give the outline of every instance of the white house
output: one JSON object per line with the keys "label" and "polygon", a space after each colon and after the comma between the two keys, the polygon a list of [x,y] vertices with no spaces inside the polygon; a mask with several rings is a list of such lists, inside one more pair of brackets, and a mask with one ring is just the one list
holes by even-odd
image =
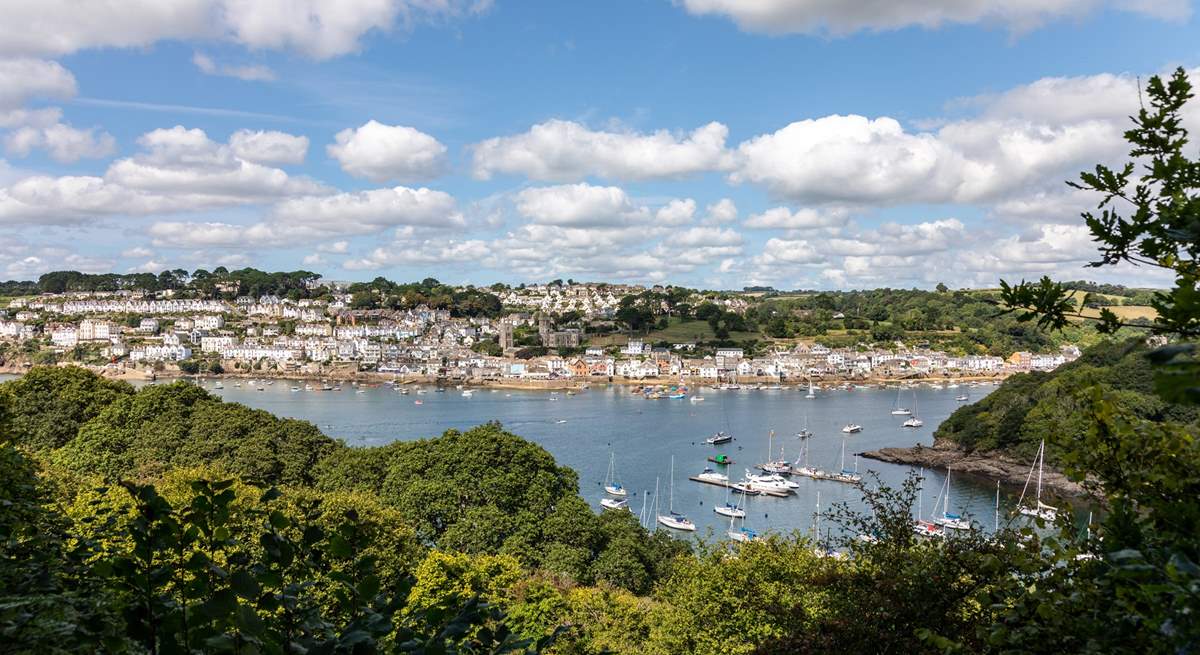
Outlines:
{"label": "white house", "polygon": [[78,343],[78,331],[74,325],[62,325],[54,328],[50,333],[50,338],[53,345],[63,348],[74,348]]}
{"label": "white house", "polygon": [[109,340],[117,331],[112,323],[103,320],[89,319],[85,319],[80,322],[78,333],[78,341]]}
{"label": "white house", "polygon": [[218,353],[237,344],[237,339],[232,336],[202,336],[200,340],[201,351],[205,353]]}
{"label": "white house", "polygon": [[191,357],[191,349],[185,346],[179,345],[149,345],[134,349],[129,352],[129,359],[134,362],[147,361],[180,361]]}
{"label": "white house", "polygon": [[224,325],[224,318],[220,315],[204,315],[195,317],[193,321],[195,329],[210,330],[216,330],[221,329]]}

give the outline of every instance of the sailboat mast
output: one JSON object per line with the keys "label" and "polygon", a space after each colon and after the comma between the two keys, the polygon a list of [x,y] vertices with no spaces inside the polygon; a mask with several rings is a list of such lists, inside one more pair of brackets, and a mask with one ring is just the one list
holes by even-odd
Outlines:
{"label": "sailboat mast", "polygon": [[[659,515],[660,499],[660,478],[656,475],[656,482],[654,507],[653,516],[654,520]],[[648,516],[648,520],[652,519]]]}
{"label": "sailboat mast", "polygon": [[996,483],[996,488],[994,512],[994,533],[998,531],[999,508],[1000,486],[1000,482],[998,479]]}
{"label": "sailboat mast", "polygon": [[672,454],[670,469],[670,479],[669,486],[670,490],[669,505],[669,511],[673,513],[673,483],[674,475],[673,477],[674,465],[674,457]]}
{"label": "sailboat mast", "polygon": [[951,476],[951,471],[950,467],[947,468],[946,487],[945,492],[943,500],[943,515],[948,514],[948,505],[950,492]]}
{"label": "sailboat mast", "polygon": [[1044,454],[1045,444],[1043,439],[1039,447],[1038,460],[1037,496],[1037,501],[1039,509],[1041,505],[1041,499],[1040,501],[1042,486],[1042,480],[1044,460]]}
{"label": "sailboat mast", "polygon": [[923,499],[924,477],[924,471],[923,466],[920,470],[920,487],[918,497],[919,506],[918,511],[918,519],[923,518]]}

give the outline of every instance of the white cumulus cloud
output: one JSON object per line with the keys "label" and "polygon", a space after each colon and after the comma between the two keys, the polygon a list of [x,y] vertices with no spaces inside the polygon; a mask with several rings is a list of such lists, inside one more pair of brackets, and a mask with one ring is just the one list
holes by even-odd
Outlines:
{"label": "white cumulus cloud", "polygon": [[336,135],[336,143],[327,146],[328,154],[339,162],[342,168],[349,174],[379,182],[393,181],[413,181],[433,178],[443,174],[447,165],[446,154],[447,148],[435,138],[412,127],[386,125],[372,120],[357,128],[343,130]]}
{"label": "white cumulus cloud", "polygon": [[309,144],[308,138],[277,131],[255,131],[242,129],[235,132],[230,138],[230,145],[235,155],[242,159],[256,163],[281,165],[292,164],[300,164],[304,161]]}
{"label": "white cumulus cloud", "polygon": [[516,174],[542,181],[574,181],[593,176],[621,180],[644,180],[682,177],[711,170],[723,170],[729,166],[729,155],[724,145],[729,128],[715,121],[686,134],[674,133],[663,130],[649,134],[630,132],[596,131],[573,121],[551,120],[532,126],[527,133],[485,140],[473,146],[473,170],[476,178],[487,179],[496,174]]}

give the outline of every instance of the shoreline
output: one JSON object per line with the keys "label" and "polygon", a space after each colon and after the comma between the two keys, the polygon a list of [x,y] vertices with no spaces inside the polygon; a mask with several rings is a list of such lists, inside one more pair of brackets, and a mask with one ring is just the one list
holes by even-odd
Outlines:
{"label": "shoreline", "polygon": [[[1000,452],[968,453],[947,442],[936,443],[932,446],[888,447],[858,453],[865,458],[888,463],[938,469],[953,467],[955,473],[1001,481],[1005,486],[1023,487],[1029,474],[1030,464]],[[1071,481],[1064,473],[1046,466],[1042,479],[1042,486],[1056,496],[1075,497],[1090,497],[1089,493],[1078,483]]]}
{"label": "shoreline", "polygon": [[[463,379],[421,375],[403,375],[345,368],[313,371],[252,371],[228,370],[219,374],[208,373],[186,374],[173,365],[159,371],[144,367],[60,363],[55,366],[77,366],[88,369],[105,378],[129,381],[145,381],[187,379],[241,380],[250,379],[308,381],[364,382],[374,384],[389,382],[398,385],[423,384],[521,390],[574,390],[603,386],[644,387],[685,385],[695,390],[716,387],[724,382],[709,380],[684,382],[676,378],[654,378],[634,379],[615,377],[561,378],[542,380],[511,378],[489,379]],[[941,384],[948,383],[1001,382],[1009,376],[1002,375],[911,378],[827,378],[814,381],[823,387],[849,385]],[[758,385],[781,385],[779,379],[754,377],[738,380],[743,389],[752,390]],[[0,374],[21,375],[31,368],[24,363],[13,362],[0,366]],[[784,390],[803,390],[807,388],[807,380],[783,382]]]}

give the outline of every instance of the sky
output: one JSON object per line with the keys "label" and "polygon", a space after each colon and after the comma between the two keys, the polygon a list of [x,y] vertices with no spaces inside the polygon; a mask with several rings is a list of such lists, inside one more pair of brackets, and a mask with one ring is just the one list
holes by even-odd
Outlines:
{"label": "sky", "polygon": [[[0,0],[0,252],[0,279],[32,279],[47,271],[125,272],[248,266],[269,270],[312,270],[334,280],[437,278],[450,283],[535,282],[559,278],[728,289],[760,284],[785,289],[983,287],[1046,275],[1144,286],[1169,283],[1160,272],[1143,268],[1087,269],[1097,250],[1079,216],[1098,200],[1065,185],[1083,169],[1126,161],[1123,133],[1137,109],[1139,80],[1183,66],[1200,82],[1200,29],[1191,0],[613,0],[585,2],[493,0],[116,0],[109,2]],[[1185,122],[1200,131],[1200,101]]]}

